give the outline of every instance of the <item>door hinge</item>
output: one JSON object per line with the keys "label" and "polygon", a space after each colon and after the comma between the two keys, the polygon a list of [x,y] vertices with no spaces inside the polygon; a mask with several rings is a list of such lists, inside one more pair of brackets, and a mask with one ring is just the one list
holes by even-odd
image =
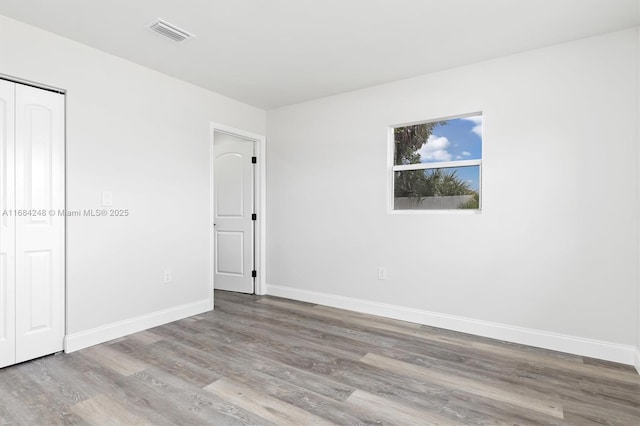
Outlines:
{"label": "door hinge", "polygon": [[258,271],[254,270],[252,272],[252,277],[255,278],[257,277],[257,272]]}
{"label": "door hinge", "polygon": [[258,214],[254,213],[252,215],[252,220],[255,221],[257,220],[257,215]]}
{"label": "door hinge", "polygon": [[253,156],[251,160],[253,164],[256,164],[257,162],[257,157],[255,156]]}

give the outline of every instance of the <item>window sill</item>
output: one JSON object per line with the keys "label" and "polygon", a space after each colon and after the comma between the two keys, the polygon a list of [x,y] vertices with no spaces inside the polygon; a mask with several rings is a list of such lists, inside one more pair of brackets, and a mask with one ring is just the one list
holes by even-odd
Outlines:
{"label": "window sill", "polygon": [[434,215],[432,214],[440,215],[444,214],[461,215],[477,215],[482,213],[482,209],[436,209],[432,210],[392,210],[388,213],[391,215]]}

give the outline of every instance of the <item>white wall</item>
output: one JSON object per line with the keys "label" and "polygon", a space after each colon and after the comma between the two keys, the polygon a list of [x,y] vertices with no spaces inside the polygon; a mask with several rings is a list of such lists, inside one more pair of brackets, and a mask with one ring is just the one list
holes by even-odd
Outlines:
{"label": "white wall", "polygon": [[[638,143],[640,146],[640,26],[638,26],[637,29],[638,40],[637,61],[636,65],[638,74],[637,79],[637,87],[638,95],[637,99],[638,105],[638,136]],[[640,374],[640,278],[638,284],[638,311],[636,323],[637,325],[637,333],[638,331],[637,340],[636,354],[635,365],[636,369]],[[640,0],[638,0],[638,22],[640,22]],[[639,162],[640,164],[640,157]]]}
{"label": "white wall", "polygon": [[[69,349],[73,349],[206,308],[209,292],[209,130],[211,121],[264,135],[265,115],[263,111],[13,20],[0,17],[0,73],[67,89],[67,209],[90,209],[100,207],[102,190],[112,190],[115,208],[130,210],[128,218],[68,218],[67,223],[67,329]],[[173,283],[163,284],[163,269],[172,269]]]}
{"label": "white wall", "polygon": [[[632,363],[637,342],[639,181],[638,177],[637,30],[631,29],[288,107],[267,111],[268,135],[267,180],[268,205],[267,280],[269,293],[351,308],[567,351]],[[391,125],[478,111],[484,113],[483,206],[482,214],[388,215],[387,210],[387,128]],[[377,280],[377,266],[387,267],[388,280]]]}

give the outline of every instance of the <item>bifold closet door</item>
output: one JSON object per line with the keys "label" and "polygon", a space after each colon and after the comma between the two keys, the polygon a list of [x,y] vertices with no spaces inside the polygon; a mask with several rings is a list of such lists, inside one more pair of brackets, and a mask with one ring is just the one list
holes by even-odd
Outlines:
{"label": "bifold closet door", "polygon": [[62,350],[64,333],[65,243],[64,216],[57,213],[65,208],[64,163],[64,95],[6,81],[0,79],[0,368]]}
{"label": "bifold closet door", "polygon": [[14,151],[15,141],[14,125],[15,121],[14,109],[15,103],[15,84],[0,80],[0,368],[15,363],[15,224],[15,218],[7,214],[15,209]]}
{"label": "bifold closet door", "polygon": [[64,157],[64,95],[18,84],[15,93],[15,203],[18,210],[23,209],[33,214],[15,216],[15,227],[16,267],[15,271],[16,291],[16,363],[63,350],[64,333],[65,271],[65,228],[64,215],[57,213],[65,208]]}

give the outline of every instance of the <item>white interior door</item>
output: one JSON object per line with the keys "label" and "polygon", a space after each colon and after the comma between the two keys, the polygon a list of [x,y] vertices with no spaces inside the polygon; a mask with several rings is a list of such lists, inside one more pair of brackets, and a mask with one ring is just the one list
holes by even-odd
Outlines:
{"label": "white interior door", "polygon": [[64,246],[65,224],[63,215],[50,214],[65,209],[64,176],[64,95],[17,84],[16,88],[15,105],[15,173],[16,208],[31,213],[15,217],[16,277],[16,363],[62,350],[64,333],[64,297],[65,273]]}
{"label": "white interior door", "polygon": [[0,79],[0,368],[15,363],[15,218],[7,214],[15,209],[14,154],[14,103],[15,84]]}
{"label": "white interior door", "polygon": [[254,269],[254,222],[252,218],[254,211],[254,166],[252,162],[256,142],[236,136],[216,131],[214,135],[214,285],[215,289],[249,293],[254,293],[254,278],[252,273]]}

